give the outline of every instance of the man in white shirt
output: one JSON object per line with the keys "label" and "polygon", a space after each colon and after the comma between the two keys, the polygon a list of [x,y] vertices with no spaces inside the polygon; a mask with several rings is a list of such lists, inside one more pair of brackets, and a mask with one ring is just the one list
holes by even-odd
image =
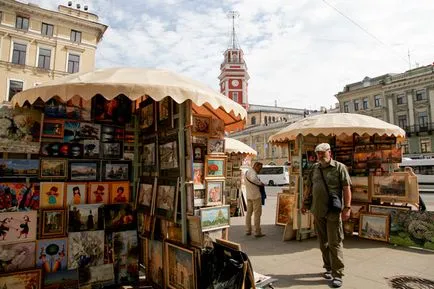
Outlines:
{"label": "man in white shirt", "polygon": [[264,185],[260,180],[257,175],[262,168],[263,164],[257,161],[253,166],[253,167],[248,169],[245,176],[246,180],[245,183],[247,199],[246,229],[246,235],[251,235],[252,231],[252,226],[251,222],[252,214],[254,214],[254,218],[255,236],[259,238],[266,235],[261,232],[260,221],[262,210],[262,202],[261,197],[260,186]]}

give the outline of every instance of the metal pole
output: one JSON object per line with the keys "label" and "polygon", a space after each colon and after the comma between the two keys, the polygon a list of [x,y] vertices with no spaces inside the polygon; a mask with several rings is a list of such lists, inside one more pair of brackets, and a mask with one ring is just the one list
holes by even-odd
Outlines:
{"label": "metal pole", "polygon": [[186,204],[186,194],[185,181],[186,177],[185,146],[185,120],[186,102],[182,102],[184,103],[179,104],[179,111],[178,115],[179,119],[178,124],[179,122],[178,133],[179,160],[180,172],[180,182],[181,204],[181,219],[182,241],[183,244],[187,244],[187,220],[186,209],[187,211]]}

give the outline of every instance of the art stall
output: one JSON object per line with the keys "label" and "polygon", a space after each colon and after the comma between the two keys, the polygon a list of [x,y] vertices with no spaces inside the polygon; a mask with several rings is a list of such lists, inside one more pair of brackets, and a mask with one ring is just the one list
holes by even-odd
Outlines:
{"label": "art stall", "polygon": [[230,205],[230,212],[232,217],[239,216],[244,216],[244,213],[247,207],[246,203],[246,199],[243,194],[244,180],[243,174],[245,173],[245,169],[251,167],[252,163],[251,164],[252,157],[256,156],[257,152],[252,148],[242,142],[235,139],[226,137],[225,140],[225,152],[228,158],[226,173],[225,195],[226,199],[226,204]]}
{"label": "art stall", "polygon": [[[231,243],[228,239],[228,228],[230,224],[230,206],[224,203],[227,156],[224,150],[224,132],[243,128],[246,112],[243,108],[226,97],[195,81],[169,71],[134,68],[113,68],[71,75],[22,92],[14,96],[11,107],[2,107],[0,111],[0,253],[0,288],[120,288],[124,285],[138,286],[139,282],[155,288],[206,288],[203,284],[216,282],[217,277],[208,274],[208,280],[201,280],[203,270],[211,270],[223,265],[216,261],[211,265],[205,261],[216,257],[218,249],[223,254]],[[248,257],[235,250],[233,258],[241,263],[237,282],[245,285]],[[194,173],[200,163],[202,187],[196,188]],[[213,251],[208,250],[205,258],[204,253],[206,247],[214,247]]]}
{"label": "art stall", "polygon": [[357,234],[361,238],[377,240],[405,246],[412,246],[433,249],[434,243],[431,237],[434,231],[434,212],[419,212],[419,195],[417,178],[410,167],[400,171],[398,165],[402,159],[402,153],[400,142],[404,140],[405,132],[399,127],[375,118],[358,114],[339,113],[335,114],[322,114],[303,119],[292,124],[270,137],[269,141],[273,144],[287,146],[290,152],[291,172],[292,184],[296,185],[284,194],[279,195],[276,217],[285,228],[286,239],[296,236],[299,240],[313,234],[313,216],[309,214],[301,214],[300,209],[302,204],[305,181],[310,171],[311,166],[316,162],[315,146],[320,143],[326,142],[331,145],[333,158],[347,166],[352,182],[351,189],[352,193],[351,216],[350,220],[344,223],[344,232],[349,235]]}

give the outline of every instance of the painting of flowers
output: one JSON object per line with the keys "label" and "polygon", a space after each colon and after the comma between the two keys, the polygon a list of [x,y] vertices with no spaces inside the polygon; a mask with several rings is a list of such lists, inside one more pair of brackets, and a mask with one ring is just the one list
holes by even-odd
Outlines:
{"label": "painting of flowers", "polygon": [[220,178],[225,177],[226,167],[225,169],[226,159],[225,157],[211,157],[207,156],[205,159],[205,178],[212,178],[210,177]]}

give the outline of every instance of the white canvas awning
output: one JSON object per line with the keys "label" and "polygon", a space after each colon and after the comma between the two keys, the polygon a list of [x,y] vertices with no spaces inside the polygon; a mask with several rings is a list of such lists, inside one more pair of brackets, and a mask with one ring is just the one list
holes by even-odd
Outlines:
{"label": "white canvas awning", "polygon": [[178,104],[190,99],[193,104],[193,111],[199,114],[210,115],[223,120],[227,131],[235,130],[243,127],[247,113],[244,108],[227,97],[199,82],[167,70],[136,68],[110,68],[106,69],[99,69],[91,72],[79,73],[66,76],[23,91],[15,95],[12,100],[12,106],[23,106],[26,102],[32,104],[39,99],[45,102],[54,97],[65,102],[76,96],[88,100],[99,94],[110,100],[121,94],[131,99],[140,101],[147,97],[159,101],[170,95]]}
{"label": "white canvas awning", "polygon": [[310,134],[317,136],[321,134],[326,136],[333,135],[337,136],[342,134],[351,135],[355,133],[359,135],[367,134],[372,135],[376,134],[381,135],[394,136],[398,138],[405,138],[405,131],[399,127],[376,118],[360,114],[342,113],[331,113],[327,114],[322,114],[302,119],[291,124],[269,138],[269,142],[276,143],[281,143],[296,139],[299,134],[305,136]]}
{"label": "white canvas awning", "polygon": [[243,154],[256,156],[257,154],[256,150],[255,150],[246,144],[238,140],[231,138],[226,137],[225,140],[225,152],[229,154]]}

